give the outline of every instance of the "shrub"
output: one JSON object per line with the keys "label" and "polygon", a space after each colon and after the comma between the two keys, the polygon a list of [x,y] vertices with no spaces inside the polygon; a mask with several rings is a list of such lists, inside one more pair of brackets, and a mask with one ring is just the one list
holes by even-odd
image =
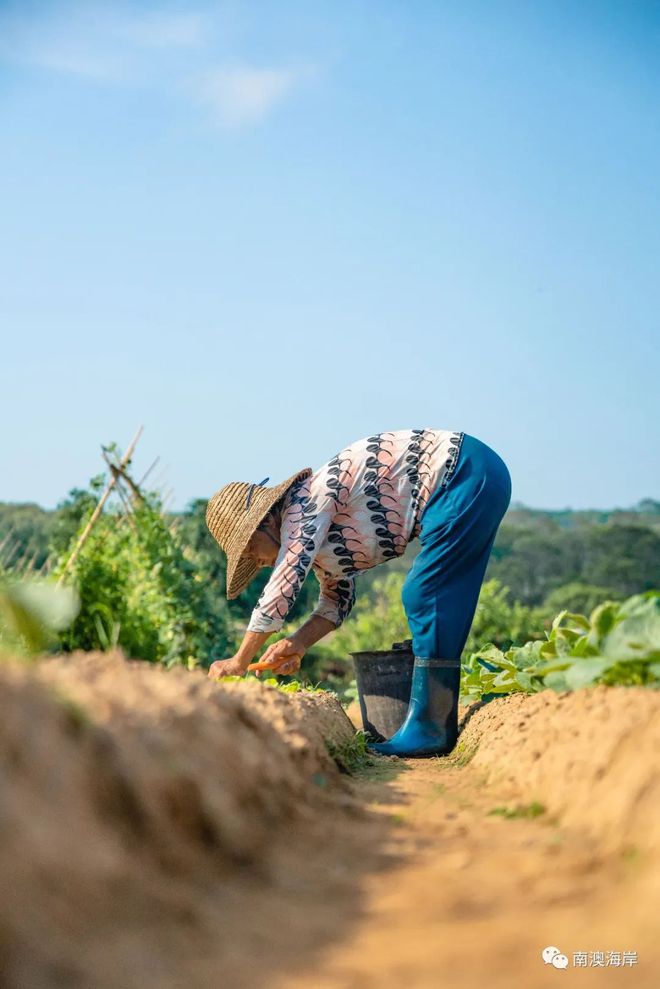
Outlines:
{"label": "shrub", "polygon": [[[119,645],[129,656],[166,664],[209,665],[215,653],[225,656],[229,639],[227,609],[219,610],[217,598],[210,599],[212,590],[197,571],[192,553],[187,552],[179,537],[163,516],[158,498],[150,494],[127,516],[108,512],[98,520],[67,578],[77,588],[80,598],[80,612],[70,628],[60,637],[63,650],[84,649],[106,649]],[[56,565],[54,575],[59,574],[71,550],[69,546]]]}

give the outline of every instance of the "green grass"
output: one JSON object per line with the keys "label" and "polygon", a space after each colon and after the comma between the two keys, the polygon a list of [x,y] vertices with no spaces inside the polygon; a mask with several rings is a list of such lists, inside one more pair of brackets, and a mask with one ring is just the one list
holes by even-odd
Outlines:
{"label": "green grass", "polygon": [[344,743],[340,744],[328,739],[325,740],[327,750],[338,766],[340,770],[348,774],[353,775],[361,769],[373,763],[373,759],[367,749],[367,734],[362,730],[358,730],[351,739]]}
{"label": "green grass", "polygon": [[643,853],[638,846],[632,844],[624,847],[621,852],[621,859],[625,868],[631,872],[636,872],[645,865],[645,858]]}
{"label": "green grass", "polygon": [[546,813],[546,807],[537,801],[533,801],[529,804],[525,805],[516,805],[515,807],[499,806],[494,808],[488,812],[488,816],[500,816],[506,819],[531,818],[535,818]]}
{"label": "green grass", "polygon": [[470,743],[459,739],[453,751],[447,756],[439,757],[446,761],[446,763],[456,768],[461,768],[468,764],[473,758],[479,747],[479,741]]}

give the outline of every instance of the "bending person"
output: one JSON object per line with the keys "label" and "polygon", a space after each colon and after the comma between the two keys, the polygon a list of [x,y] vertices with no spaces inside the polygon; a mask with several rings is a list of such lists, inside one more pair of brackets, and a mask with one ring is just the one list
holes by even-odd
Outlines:
{"label": "bending person", "polygon": [[412,637],[414,661],[410,706],[403,725],[389,741],[369,746],[377,752],[400,755],[446,754],[456,745],[460,657],[468,636],[495,536],[511,497],[511,479],[504,461],[485,443],[462,432],[428,428],[378,433],[350,444],[316,471],[306,467],[275,487],[235,482],[225,485],[209,501],[206,514],[208,528],[227,556],[227,598],[236,598],[264,565],[274,567],[253,611],[242,644],[233,658],[211,664],[210,677],[243,673],[271,634],[281,629],[311,568],[321,584],[319,600],[310,617],[294,634],[269,646],[261,660],[277,674],[296,672],[307,649],[347,619],[355,600],[358,574],[402,554],[411,540],[419,538],[421,546],[402,587],[402,601]]}

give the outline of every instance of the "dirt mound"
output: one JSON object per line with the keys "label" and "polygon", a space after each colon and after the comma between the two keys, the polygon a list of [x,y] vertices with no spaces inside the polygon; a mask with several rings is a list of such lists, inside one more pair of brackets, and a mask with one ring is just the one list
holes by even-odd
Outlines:
{"label": "dirt mound", "polygon": [[[0,666],[0,868],[5,894],[0,900],[0,983],[4,989],[208,989],[219,985],[239,989],[393,989],[403,981],[413,989],[431,989],[448,977],[460,987],[506,987],[514,977],[527,987],[548,987],[557,980],[591,986],[630,984],[651,989],[660,975],[655,916],[660,893],[659,796],[660,693],[644,689],[599,687],[574,693],[508,697],[462,711],[462,732],[453,755],[413,761],[379,756],[354,778],[340,771],[354,744],[354,729],[333,695],[283,694],[256,681],[215,685],[202,674],[127,662],[121,655],[78,655],[27,666]],[[570,957],[583,949],[635,949],[640,965],[558,974],[539,959],[542,948],[555,943]]]}
{"label": "dirt mound", "polygon": [[172,958],[162,939],[171,938],[178,947],[200,919],[195,900],[201,887],[221,883],[241,867],[266,878],[270,860],[264,849],[294,828],[350,801],[329,748],[340,754],[355,734],[336,697],[326,694],[286,696],[255,681],[217,686],[200,673],[161,670],[143,663],[129,663],[120,655],[78,655],[46,661],[34,668],[8,664],[0,667],[0,753],[2,801],[0,805],[0,875],[13,896],[0,898],[0,967],[4,974],[3,986],[133,985],[145,958],[150,958],[146,984],[167,985],[169,976],[152,970],[154,957]]}
{"label": "dirt mound", "polygon": [[632,845],[649,853],[660,851],[660,692],[648,689],[599,687],[560,694],[547,690],[532,696],[514,695],[474,707],[465,714],[456,757],[484,774],[485,781],[505,795],[508,789],[538,803],[561,818],[562,824],[579,829],[595,839],[604,852],[613,852]]}

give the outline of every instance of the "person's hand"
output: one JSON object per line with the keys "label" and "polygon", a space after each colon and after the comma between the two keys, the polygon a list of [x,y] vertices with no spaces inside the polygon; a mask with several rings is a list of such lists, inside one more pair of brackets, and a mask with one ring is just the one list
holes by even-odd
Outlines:
{"label": "person's hand", "polygon": [[305,649],[292,637],[282,639],[274,643],[267,648],[259,661],[248,666],[248,671],[254,671],[258,677],[262,671],[269,671],[281,675],[293,674],[299,670]]}
{"label": "person's hand", "polygon": [[220,660],[213,662],[208,671],[208,677],[212,679],[216,679],[220,677],[231,676],[243,676],[246,671],[244,665],[241,664],[233,657],[224,660]]}

